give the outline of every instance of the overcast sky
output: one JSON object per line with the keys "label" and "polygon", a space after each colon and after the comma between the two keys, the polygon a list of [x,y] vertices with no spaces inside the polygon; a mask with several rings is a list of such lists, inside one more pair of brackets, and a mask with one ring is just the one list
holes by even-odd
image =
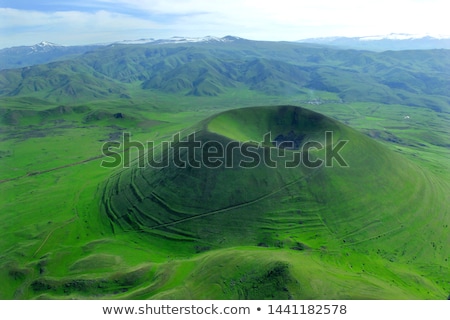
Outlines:
{"label": "overcast sky", "polygon": [[272,1],[256,0],[62,0],[0,0],[0,48],[21,45],[30,45],[43,41],[48,41],[64,45],[103,43],[121,40],[131,40],[143,38],[168,38],[174,36],[188,36],[197,37],[209,35],[220,37],[230,35],[257,40],[283,40],[292,41],[314,37],[339,36],[359,36],[398,33],[445,35],[450,34],[450,27],[447,0],[379,0],[375,1],[347,0],[279,0]]}

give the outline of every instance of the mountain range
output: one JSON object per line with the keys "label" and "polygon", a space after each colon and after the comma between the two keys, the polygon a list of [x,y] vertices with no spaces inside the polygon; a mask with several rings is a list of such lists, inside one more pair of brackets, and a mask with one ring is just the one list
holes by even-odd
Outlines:
{"label": "mountain range", "polygon": [[270,95],[308,94],[312,90],[335,93],[341,102],[368,101],[426,107],[438,111],[449,110],[450,98],[450,75],[443,70],[450,70],[450,50],[424,50],[376,52],[336,49],[316,44],[253,41],[230,37],[191,42],[177,40],[173,43],[113,44],[96,48],[67,60],[20,68],[0,71],[0,97],[33,97],[54,103],[77,102],[110,98],[130,99],[149,90],[192,96],[218,96],[226,92],[240,88]]}
{"label": "mountain range", "polygon": [[[233,36],[217,37],[212,36],[198,37],[184,37],[176,36],[166,39],[145,38],[133,40],[123,40],[112,43],[74,46],[64,46],[45,41],[39,43],[32,46],[22,46],[0,49],[0,70],[5,69],[17,68],[73,58],[84,53],[104,47],[118,45],[131,45],[152,44],[156,45],[171,44],[206,43],[217,43],[241,41],[251,41],[245,39]],[[450,36],[439,36],[400,34],[392,34],[377,36],[351,37],[337,37],[307,38],[296,42],[305,43],[318,44],[347,49],[352,49],[376,51],[399,50],[450,49]]]}
{"label": "mountain range", "polygon": [[394,33],[384,35],[367,36],[357,37],[333,37],[311,38],[300,40],[298,42],[307,43],[313,43],[333,46],[342,48],[377,51],[396,50],[418,50],[441,49],[450,49],[450,36],[441,36],[421,35]]}
{"label": "mountain range", "polygon": [[70,59],[96,49],[103,47],[112,46],[120,44],[125,45],[148,44],[152,43],[157,45],[168,44],[197,43],[222,42],[230,42],[242,39],[237,37],[227,36],[221,38],[212,36],[200,37],[183,37],[175,36],[168,39],[160,39],[148,38],[132,40],[124,40],[111,43],[71,46],[65,46],[46,41],[41,42],[31,46],[20,46],[8,48],[4,48],[0,50],[0,70],[16,68],[48,63],[54,61]]}
{"label": "mountain range", "polygon": [[0,49],[0,70],[4,69],[19,68],[34,65],[42,64],[63,59],[68,59],[70,58],[100,47],[100,45],[70,46],[64,46],[45,41],[39,43],[31,46],[22,46]]}

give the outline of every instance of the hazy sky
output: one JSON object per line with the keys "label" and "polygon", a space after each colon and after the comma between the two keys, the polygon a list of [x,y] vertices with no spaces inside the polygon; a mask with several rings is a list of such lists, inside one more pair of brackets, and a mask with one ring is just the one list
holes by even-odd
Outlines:
{"label": "hazy sky", "polygon": [[219,36],[232,35],[255,40],[285,40],[292,41],[311,37],[375,35],[393,33],[404,33],[442,35],[450,35],[450,27],[447,0],[379,0],[375,1],[339,0],[279,0],[273,1],[253,0],[79,0],[0,0],[0,48],[21,45],[30,45],[43,41],[49,41],[64,45],[86,44],[145,38],[168,38],[174,36]]}

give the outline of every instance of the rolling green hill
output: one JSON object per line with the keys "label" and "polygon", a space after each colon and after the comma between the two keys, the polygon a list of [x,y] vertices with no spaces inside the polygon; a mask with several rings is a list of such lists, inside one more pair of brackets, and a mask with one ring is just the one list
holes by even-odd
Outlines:
{"label": "rolling green hill", "polygon": [[[193,155],[186,152],[169,153],[169,166],[162,168],[138,168],[138,161],[132,166],[112,175],[103,187],[102,204],[105,215],[112,221],[113,230],[136,231],[163,238],[169,241],[182,242],[198,251],[205,251],[233,246],[285,247],[300,251],[299,255],[320,253],[322,263],[343,250],[351,250],[354,254],[383,259],[393,264],[423,266],[431,264],[440,266],[433,273],[448,265],[445,259],[449,256],[448,239],[448,209],[445,183],[382,145],[338,122],[308,110],[289,106],[237,109],[221,113],[193,127],[186,134],[194,131],[199,142],[215,141],[225,146],[233,141],[261,141],[265,133],[272,132],[273,136],[293,132],[295,136],[302,136],[302,144],[315,140],[324,143],[325,131],[332,131],[334,135],[333,146],[341,139],[349,142],[341,152],[349,167],[341,167],[336,163],[331,167],[309,168],[304,165],[287,169],[285,163],[286,156],[277,156],[277,150],[272,150],[272,156],[278,168],[272,168],[263,163],[251,168],[239,167],[240,161],[250,161],[238,152],[232,160],[232,168],[221,167],[178,168],[173,158],[202,160],[201,148]],[[283,265],[282,281],[292,284],[296,281],[290,270],[289,263]],[[281,292],[299,298],[298,287],[291,292],[287,284],[273,293],[282,296]],[[263,159],[265,146],[255,147],[254,151]],[[325,159],[325,154],[312,151],[310,156]],[[286,150],[288,159],[292,159],[293,150]],[[363,297],[357,295],[349,294],[353,298]],[[160,159],[161,153],[153,156]]]}
{"label": "rolling green hill", "polygon": [[[449,233],[450,144],[449,83],[450,54],[447,50],[380,52],[340,50],[306,44],[261,42],[231,39],[223,43],[111,45],[65,61],[0,72],[0,295],[0,299],[446,299],[450,294]],[[161,160],[159,142],[170,141],[181,132],[179,146],[194,132],[201,145],[214,141],[223,145],[246,146],[246,152],[228,159],[233,168],[178,168],[171,161],[180,155],[181,160],[208,160],[197,151],[188,158],[185,148],[163,157],[171,164],[165,168],[139,167],[140,161]],[[283,166],[306,141],[317,141],[332,148],[342,140],[349,140],[340,152],[349,166],[341,167],[334,159],[332,167]],[[133,141],[155,142],[154,154],[139,154],[137,149],[114,148],[122,160],[130,152],[130,168],[106,168],[100,164],[113,160],[102,152],[105,143],[121,142],[127,132]],[[254,157],[267,158],[269,150],[276,169],[260,164],[250,169]],[[310,160],[327,159],[323,150],[310,149]],[[324,138],[325,131],[333,131],[333,142]],[[270,131],[273,141],[263,141],[264,134]],[[294,148],[276,146],[291,141]]]}
{"label": "rolling green hill", "polygon": [[[397,103],[448,111],[450,78],[447,71],[450,67],[450,54],[448,50],[384,52],[379,53],[364,51],[331,49],[307,44],[263,42],[241,40],[232,42],[154,45],[114,45],[103,47],[71,60],[20,69],[0,71],[0,94],[4,96],[32,96],[59,103],[100,99],[109,99],[113,96],[129,99],[150,90],[198,96],[216,96],[238,87],[242,87],[267,94],[287,95],[315,90],[334,92],[345,102],[370,101],[393,104]],[[425,97],[433,94],[433,99]]]}

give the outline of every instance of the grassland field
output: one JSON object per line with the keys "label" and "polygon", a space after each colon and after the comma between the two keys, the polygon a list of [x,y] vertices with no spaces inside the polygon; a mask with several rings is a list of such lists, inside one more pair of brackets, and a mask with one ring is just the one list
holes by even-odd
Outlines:
{"label": "grassland field", "polygon": [[[285,104],[302,106],[340,121],[375,140],[424,170],[437,189],[415,190],[426,202],[433,192],[448,198],[450,175],[450,114],[420,107],[369,102],[341,102],[338,96],[329,92],[314,91],[309,94],[267,95],[244,89],[231,89],[216,97],[201,97],[162,93],[158,91],[134,94],[133,99],[96,100],[84,103],[50,104],[45,100],[9,97],[1,98],[0,151],[0,276],[1,282],[0,299],[224,299],[446,299],[450,293],[450,265],[447,257],[436,258],[437,251],[421,237],[410,245],[417,247],[417,254],[425,262],[428,255],[435,264],[411,263],[404,259],[378,253],[370,247],[356,250],[347,244],[326,246],[327,238],[316,239],[314,230],[300,237],[286,229],[275,231],[278,219],[286,221],[291,216],[282,214],[283,205],[268,209],[280,211],[272,221],[266,221],[271,235],[263,246],[240,245],[238,240],[225,247],[210,247],[194,243],[182,237],[168,241],[164,232],[147,234],[118,228],[100,213],[101,186],[115,170],[99,166],[105,158],[100,151],[105,141],[120,140],[122,132],[131,132],[133,140],[157,142],[170,139],[173,134],[221,111],[240,107]],[[442,231],[442,238],[449,240],[448,215],[441,221],[428,221]],[[420,234],[420,225],[416,223],[411,231]],[[257,234],[256,238],[264,242],[265,234]],[[124,117],[115,117],[120,112]]]}

